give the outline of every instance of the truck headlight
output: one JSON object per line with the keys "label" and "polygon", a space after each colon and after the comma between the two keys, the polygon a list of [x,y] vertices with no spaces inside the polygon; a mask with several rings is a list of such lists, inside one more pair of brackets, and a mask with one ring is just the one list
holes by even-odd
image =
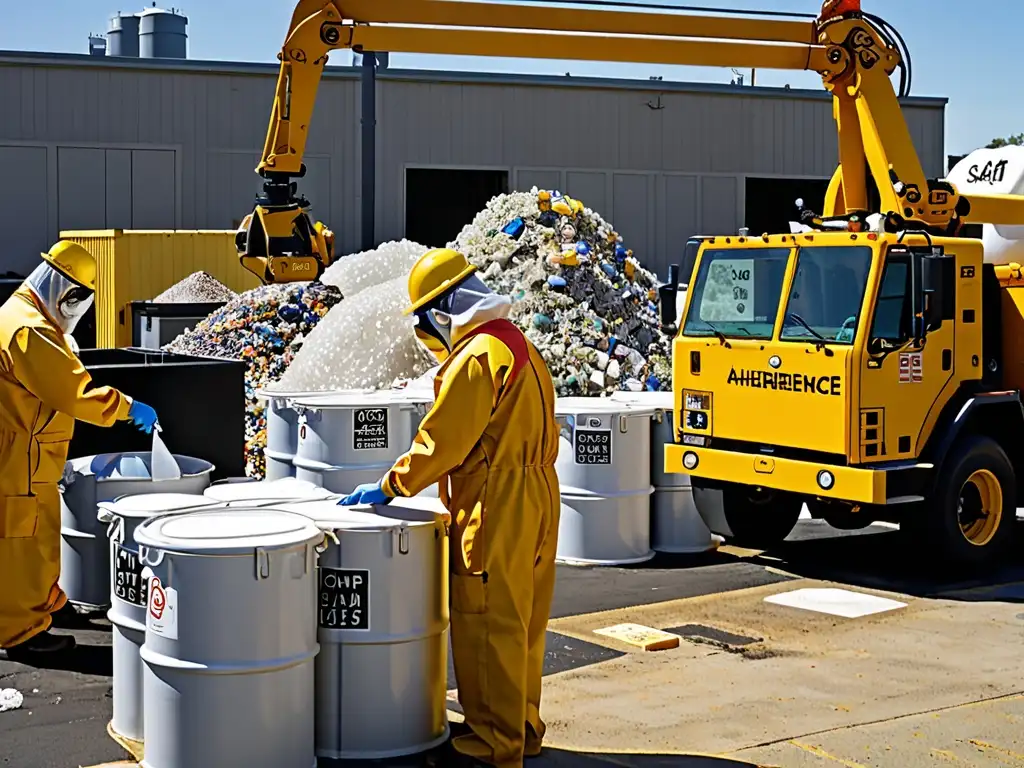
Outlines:
{"label": "truck headlight", "polygon": [[694,470],[697,466],[699,462],[699,458],[697,454],[691,451],[686,451],[683,456],[682,461],[683,466],[688,470]]}
{"label": "truck headlight", "polygon": [[827,491],[833,488],[835,480],[834,476],[829,470],[821,470],[817,476],[817,482],[820,488]]}

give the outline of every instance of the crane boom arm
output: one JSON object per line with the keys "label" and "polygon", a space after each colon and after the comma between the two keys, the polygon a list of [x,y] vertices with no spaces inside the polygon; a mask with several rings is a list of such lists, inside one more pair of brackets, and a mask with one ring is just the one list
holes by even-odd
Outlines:
{"label": "crane boom arm", "polygon": [[821,71],[828,68],[824,46],[819,45],[814,22],[722,18],[674,13],[648,13],[441,0],[352,0],[346,3],[300,0],[279,58],[282,62],[271,125],[258,171],[299,175],[320,79],[330,51],[340,49],[413,53],[549,59],[575,58],[597,61]]}

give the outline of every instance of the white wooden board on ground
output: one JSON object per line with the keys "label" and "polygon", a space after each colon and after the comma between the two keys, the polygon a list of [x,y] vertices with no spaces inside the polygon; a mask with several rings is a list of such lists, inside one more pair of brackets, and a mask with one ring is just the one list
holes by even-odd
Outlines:
{"label": "white wooden board on ground", "polygon": [[858,618],[906,607],[906,603],[849,590],[833,588],[804,588],[766,597],[764,602],[848,618]]}

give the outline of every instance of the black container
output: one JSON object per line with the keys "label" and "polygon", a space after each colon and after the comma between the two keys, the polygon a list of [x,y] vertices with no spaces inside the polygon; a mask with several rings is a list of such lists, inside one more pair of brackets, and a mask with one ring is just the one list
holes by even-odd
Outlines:
{"label": "black container", "polygon": [[196,324],[224,306],[227,302],[198,303],[159,303],[138,301],[131,303],[132,343],[134,347],[150,349],[159,349],[172,341],[188,328],[193,328]]}
{"label": "black container", "polygon": [[[171,452],[207,460],[215,465],[214,479],[243,476],[245,472],[245,362],[188,356],[134,348],[119,349],[83,349],[79,356],[97,386],[111,386],[153,407],[158,414],[164,443]],[[70,447],[69,459],[111,452],[148,451],[152,449],[152,437],[140,431],[130,422],[119,422],[108,429],[78,421]]]}

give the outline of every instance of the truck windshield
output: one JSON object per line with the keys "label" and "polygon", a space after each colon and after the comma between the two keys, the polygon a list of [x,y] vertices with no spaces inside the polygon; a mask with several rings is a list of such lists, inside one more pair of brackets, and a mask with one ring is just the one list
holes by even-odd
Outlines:
{"label": "truck windshield", "polygon": [[696,277],[690,287],[692,295],[683,333],[688,336],[712,336],[720,334],[729,337],[768,339],[772,337],[781,297],[783,283],[791,248],[715,249],[709,248],[704,251]]}
{"label": "truck windshield", "polygon": [[800,247],[797,252],[796,271],[787,304],[781,339],[792,341],[826,341],[831,344],[852,344],[855,336],[872,258],[872,249],[866,246],[828,246],[824,247]]}

